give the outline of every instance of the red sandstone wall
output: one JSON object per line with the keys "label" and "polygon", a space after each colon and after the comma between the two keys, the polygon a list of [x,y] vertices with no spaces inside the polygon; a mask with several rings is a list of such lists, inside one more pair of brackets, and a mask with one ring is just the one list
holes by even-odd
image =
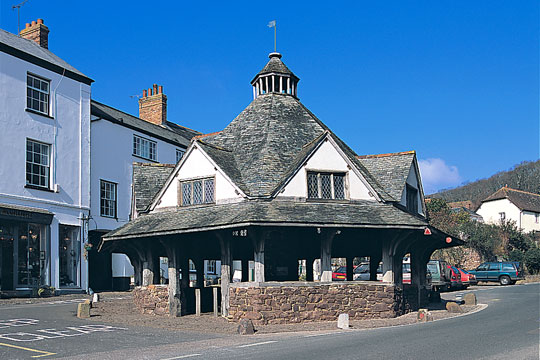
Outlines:
{"label": "red sandstone wall", "polygon": [[168,285],[150,285],[146,287],[136,287],[133,292],[133,297],[136,308],[143,314],[162,315],[169,315],[168,290]]}
{"label": "red sandstone wall", "polygon": [[339,314],[348,312],[350,319],[363,319],[395,317],[406,311],[401,304],[402,298],[401,291],[390,285],[357,283],[312,284],[307,285],[298,284],[252,287],[233,285],[230,290],[230,307],[229,314],[233,321],[238,321],[242,319],[250,319],[256,324],[270,324],[293,323],[316,321],[330,321],[337,320]]}

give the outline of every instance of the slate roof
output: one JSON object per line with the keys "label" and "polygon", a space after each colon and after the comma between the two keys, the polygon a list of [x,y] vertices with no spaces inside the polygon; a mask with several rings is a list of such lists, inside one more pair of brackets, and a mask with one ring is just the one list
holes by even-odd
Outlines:
{"label": "slate roof", "polygon": [[154,197],[162,187],[176,165],[172,164],[137,163],[136,163],[133,163],[133,188],[136,210],[139,212],[145,210],[151,202]]}
{"label": "slate roof", "polygon": [[76,75],[76,80],[82,81],[88,84],[94,81],[47,49],[42,47],[35,42],[18,36],[4,30],[0,29],[0,50],[14,56],[21,57],[25,55],[25,59],[31,62],[44,67],[43,63],[51,65],[53,68],[48,69],[62,74],[62,71],[57,71],[60,69],[64,69],[69,73],[65,76]]}
{"label": "slate roof", "polygon": [[351,227],[370,227],[387,226],[411,228],[419,228],[426,227],[427,223],[389,204],[365,200],[352,203],[321,203],[274,200],[272,201],[245,201],[237,203],[173,208],[169,210],[158,211],[141,216],[104,236],[104,241],[150,236],[177,234],[189,232],[208,230],[219,228],[263,224],[277,224],[287,226],[328,226]]}
{"label": "slate roof", "polygon": [[113,122],[155,137],[167,142],[177,145],[181,145],[186,148],[190,143],[190,140],[195,136],[200,135],[200,132],[190,129],[168,121],[165,125],[157,125],[141,119],[96,101],[92,99],[91,104],[91,115]]}
{"label": "slate roof", "polygon": [[290,75],[298,80],[298,78],[281,60],[281,54],[277,53],[271,53],[269,56],[270,60],[268,62],[259,73],[255,76],[251,82],[253,84],[256,79],[261,75],[273,73],[281,74]]}
{"label": "slate roof", "polygon": [[407,151],[409,152],[404,152],[388,154],[368,155],[359,156],[358,159],[365,167],[381,184],[390,195],[398,201],[400,201],[405,187],[407,178],[415,156],[415,151]]}
{"label": "slate roof", "polygon": [[498,190],[487,198],[481,202],[483,203],[490,201],[502,199],[506,198],[519,208],[521,210],[530,211],[540,213],[540,195],[519,190],[509,188],[505,186]]}
{"label": "slate roof", "polygon": [[369,173],[356,158],[356,154],[335,135],[294,97],[286,94],[269,93],[258,97],[222,131],[216,134],[195,139],[218,165],[248,197],[271,197],[285,179],[302,163],[308,153],[306,149],[326,134],[331,137],[374,189],[383,199],[391,201],[395,200],[385,192],[382,186]]}

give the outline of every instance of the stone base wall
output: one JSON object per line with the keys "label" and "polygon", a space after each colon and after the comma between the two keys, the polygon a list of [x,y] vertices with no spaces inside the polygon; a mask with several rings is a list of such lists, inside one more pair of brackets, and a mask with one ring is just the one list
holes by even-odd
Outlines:
{"label": "stone base wall", "polygon": [[237,283],[231,284],[229,317],[234,321],[249,319],[258,325],[308,322],[317,321],[336,321],[340,313],[347,313],[352,320],[395,317],[409,311],[414,305],[403,306],[406,298],[402,290],[390,284],[372,283],[355,281],[354,282],[316,283],[301,283],[297,282],[283,283]]}
{"label": "stone base wall", "polygon": [[150,285],[146,287],[136,287],[133,292],[133,297],[136,308],[143,314],[162,315],[169,315],[168,289],[168,285]]}

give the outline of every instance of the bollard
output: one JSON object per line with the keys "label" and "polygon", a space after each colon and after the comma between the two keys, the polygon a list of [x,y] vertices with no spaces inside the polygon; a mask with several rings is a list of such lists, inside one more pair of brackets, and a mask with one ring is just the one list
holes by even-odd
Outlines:
{"label": "bollard", "polygon": [[195,304],[196,316],[201,316],[201,289],[199,288],[195,288]]}
{"label": "bollard", "polygon": [[218,317],[218,289],[217,287],[213,287],[213,308],[214,316],[217,317]]}
{"label": "bollard", "polygon": [[93,299],[92,302],[95,303],[99,302],[99,295],[98,293],[94,293],[93,295]]}
{"label": "bollard", "polygon": [[77,317],[80,318],[89,318],[90,316],[90,312],[91,304],[89,300],[87,300],[83,303],[79,303],[77,309]]}
{"label": "bollard", "polygon": [[338,318],[338,322],[337,327],[341,329],[349,329],[349,315],[346,313],[342,314],[339,314]]}

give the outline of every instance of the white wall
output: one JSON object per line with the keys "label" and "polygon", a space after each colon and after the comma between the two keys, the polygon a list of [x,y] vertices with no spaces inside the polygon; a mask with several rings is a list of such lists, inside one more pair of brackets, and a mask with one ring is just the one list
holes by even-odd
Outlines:
{"label": "white wall", "polygon": [[[51,285],[58,287],[58,224],[68,224],[83,227],[82,215],[87,215],[90,203],[90,156],[89,152],[90,134],[90,86],[60,75],[12,56],[0,52],[0,122],[3,126],[0,135],[3,150],[0,155],[0,203],[12,204],[47,209],[55,214],[50,228],[51,238]],[[27,137],[51,145],[50,184],[58,184],[58,192],[39,190],[26,188],[26,141]],[[26,111],[26,87],[27,71],[50,81],[50,117],[39,115]],[[82,256],[81,265],[81,288],[86,289],[86,260]],[[87,240],[86,231],[82,230],[84,237],[81,242],[81,255],[83,241]]]}
{"label": "white wall", "polygon": [[205,177],[215,177],[215,187],[216,203],[224,203],[238,201],[242,201],[242,196],[236,193],[235,188],[231,183],[217,167],[212,163],[204,152],[196,146],[194,146],[186,152],[185,157],[178,170],[174,179],[165,190],[156,207],[156,209],[167,207],[173,207],[178,205],[178,184],[180,180],[184,180]]}
{"label": "white wall", "polygon": [[536,223],[537,215],[540,217],[540,214],[538,213],[527,211],[523,211],[521,216],[521,225],[522,229],[526,232],[535,231],[540,231],[540,219]]}
{"label": "white wall", "polygon": [[476,212],[483,217],[485,223],[489,223],[496,224],[500,223],[500,213],[505,211],[506,219],[509,220],[514,220],[519,228],[520,226],[520,217],[521,211],[515,205],[505,198],[505,199],[494,200],[492,201],[484,202]]}
{"label": "white wall", "polygon": [[[183,148],[169,143],[106,120],[92,121],[91,128],[92,135],[91,142],[91,215],[95,222],[91,222],[91,230],[97,229],[112,230],[126,223],[129,219],[131,208],[133,168],[133,162],[140,162],[146,163],[153,162],[133,155],[133,138],[134,134],[157,142],[157,163],[176,164],[176,150]],[[117,183],[117,219],[100,216],[100,180]]]}
{"label": "white wall", "polygon": [[362,181],[353,171],[349,169],[346,161],[336,149],[330,141],[325,141],[309,159],[305,165],[300,169],[285,187],[278,197],[294,197],[307,198],[307,170],[313,170],[343,172],[347,174],[346,187],[347,185],[346,194],[348,191],[350,199],[358,200],[362,199],[367,200],[375,200],[375,197],[369,195],[369,191]]}

